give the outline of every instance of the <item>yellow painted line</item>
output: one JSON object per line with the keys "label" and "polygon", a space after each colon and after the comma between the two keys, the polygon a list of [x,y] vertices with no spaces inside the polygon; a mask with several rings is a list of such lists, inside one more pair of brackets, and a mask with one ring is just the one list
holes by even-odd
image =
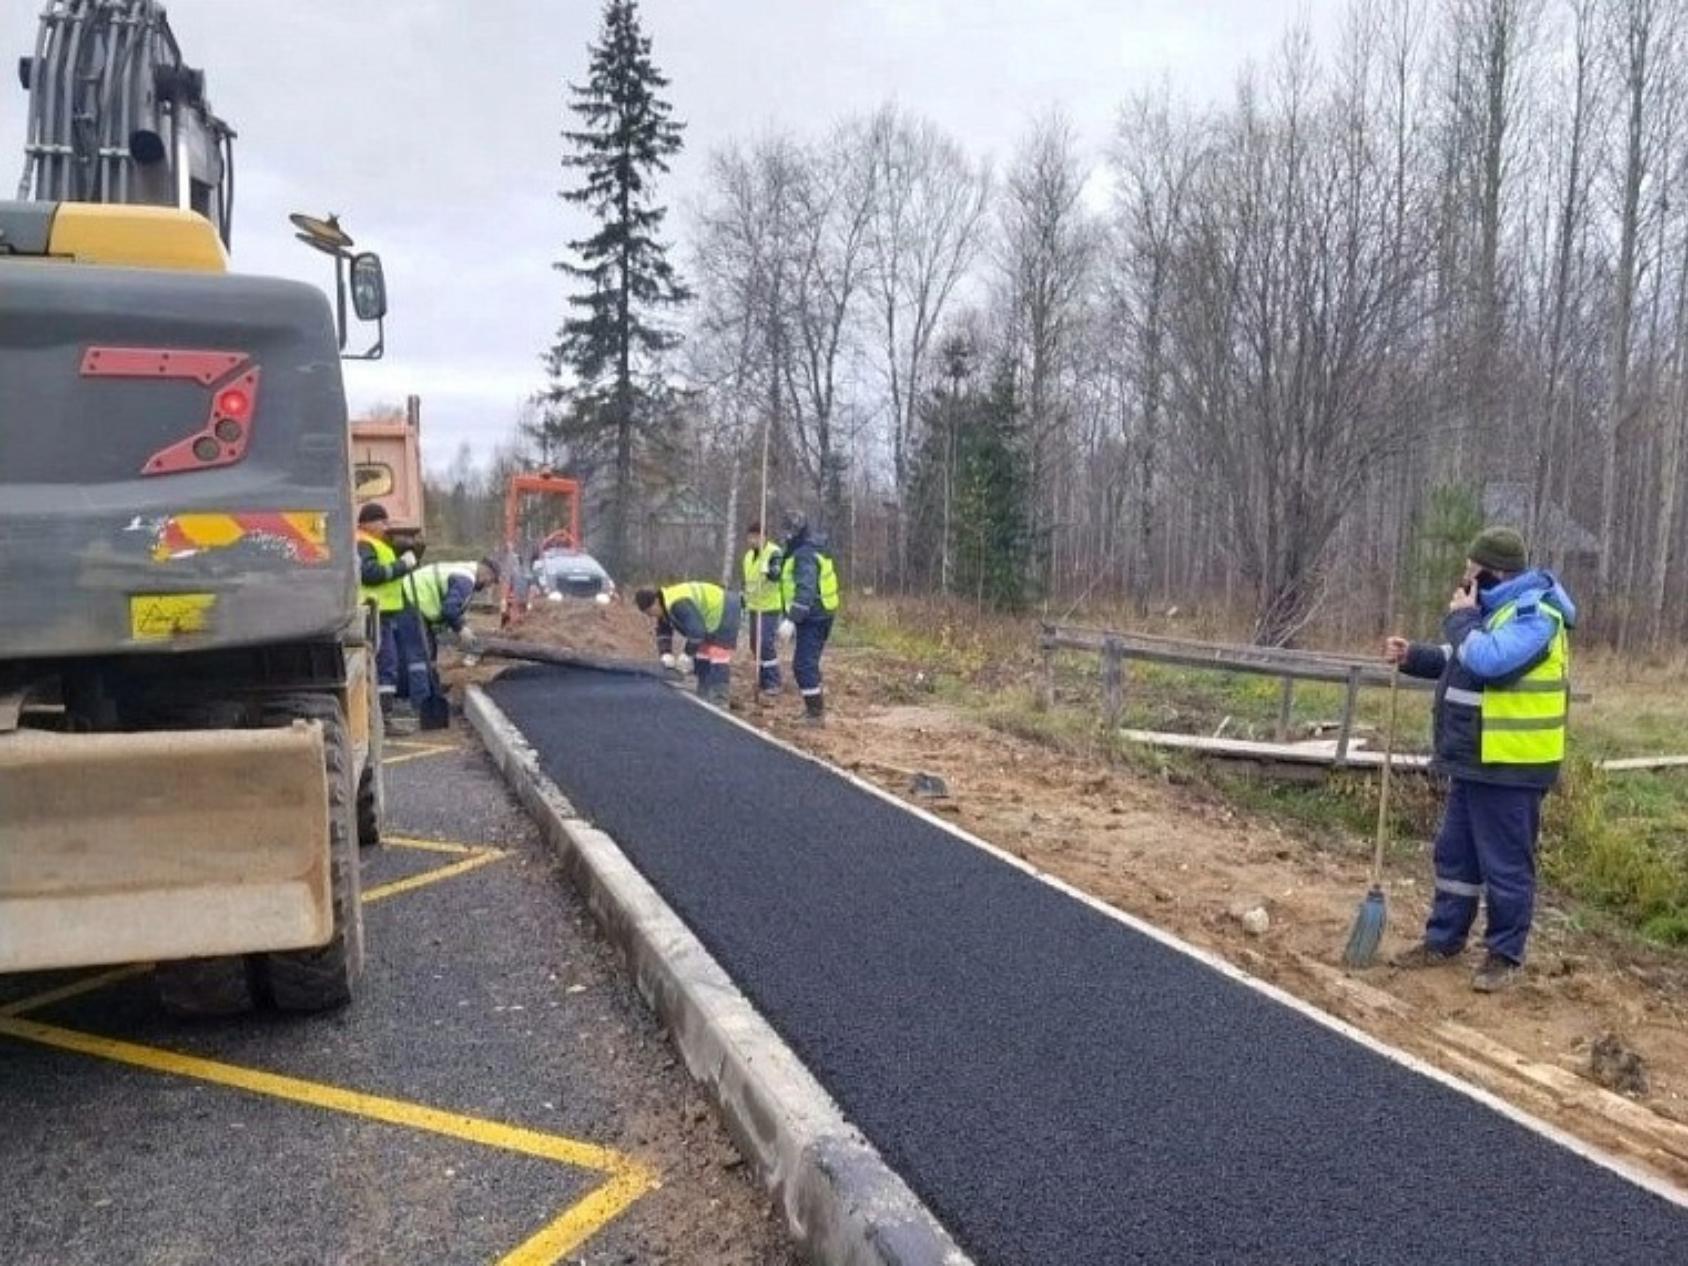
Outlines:
{"label": "yellow painted line", "polygon": [[362,902],[366,905],[393,896],[418,889],[470,871],[502,858],[505,854],[499,850],[474,853],[460,861],[433,869],[414,876],[380,885],[365,891],[362,895]]}
{"label": "yellow painted line", "polygon": [[562,1136],[399,1100],[78,1031],[17,1017],[0,1018],[0,1034],[121,1064],[184,1077],[260,1095],[608,1174],[620,1172],[636,1164],[612,1149]]}
{"label": "yellow painted line", "polygon": [[595,1235],[643,1196],[660,1185],[653,1173],[635,1162],[625,1161],[607,1182],[598,1187],[533,1236],[500,1259],[497,1266],[551,1266]]}
{"label": "yellow painted line", "polygon": [[384,845],[394,846],[421,851],[459,855],[464,855],[487,851],[501,851],[490,845],[474,845],[453,841],[430,840],[406,836],[384,835],[382,841]]}
{"label": "yellow painted line", "polygon": [[553,1266],[562,1256],[590,1238],[660,1183],[652,1170],[613,1149],[558,1135],[360,1092],[13,1017],[0,1017],[0,1035],[161,1073],[175,1075],[256,1094],[606,1174],[609,1179],[501,1259],[500,1266]]}
{"label": "yellow painted line", "polygon": [[430,747],[408,752],[398,756],[384,757],[381,763],[385,767],[440,754],[460,750],[454,745],[443,745]]}
{"label": "yellow painted line", "polygon": [[0,1007],[0,1016],[15,1016],[102,989],[107,986],[149,972],[152,968],[150,963],[125,966],[86,976],[61,986]]}

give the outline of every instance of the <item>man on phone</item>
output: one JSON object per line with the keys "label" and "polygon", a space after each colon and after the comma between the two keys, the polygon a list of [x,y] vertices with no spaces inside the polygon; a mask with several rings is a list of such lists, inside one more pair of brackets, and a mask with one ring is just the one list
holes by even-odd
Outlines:
{"label": "man on phone", "polygon": [[1564,755],[1569,694],[1569,631],[1576,622],[1576,606],[1552,573],[1528,567],[1524,538],[1512,528],[1494,527],[1483,530],[1470,545],[1466,570],[1450,601],[1441,644],[1413,643],[1395,635],[1386,640],[1385,657],[1410,675],[1438,679],[1434,709],[1435,769],[1451,779],[1445,814],[1434,847],[1435,893],[1422,943],[1394,958],[1395,966],[1416,969],[1458,962],[1482,898],[1487,904],[1486,957],[1472,979],[1478,992],[1494,993],[1514,983],[1522,966],[1533,913],[1541,802],[1557,778]]}

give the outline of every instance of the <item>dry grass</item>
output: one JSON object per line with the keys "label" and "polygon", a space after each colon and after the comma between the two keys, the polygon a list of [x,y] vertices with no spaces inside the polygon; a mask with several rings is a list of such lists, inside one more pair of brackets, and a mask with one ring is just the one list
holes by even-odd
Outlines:
{"label": "dry grass", "polygon": [[[1688,945],[1688,770],[1603,776],[1592,762],[1608,757],[1688,753],[1688,711],[1680,684],[1688,674],[1688,648],[1664,654],[1619,655],[1596,648],[1576,653],[1577,687],[1594,695],[1572,713],[1572,754],[1560,792],[1549,800],[1541,868],[1551,884],[1595,919],[1608,920],[1658,943]],[[1037,618],[982,615],[968,603],[929,600],[857,599],[839,628],[839,643],[894,658],[925,693],[979,714],[994,727],[1086,756],[1121,762],[1183,782],[1189,777],[1189,763],[1121,741],[1100,728],[1097,658],[1065,654],[1056,657],[1056,709],[1044,713],[1037,704]],[[1128,727],[1267,739],[1275,729],[1281,686],[1275,678],[1137,663],[1130,666],[1123,723]],[[1370,830],[1374,790],[1366,774],[1341,774],[1314,788],[1207,773],[1206,780],[1241,807],[1291,823],[1315,836],[1355,838]],[[1440,790],[1429,781],[1406,779],[1397,799],[1396,838],[1422,841],[1435,831]],[[1138,629],[1217,641],[1239,634],[1221,622],[1162,616],[1150,622],[1124,620],[1118,611],[1077,612],[1070,622]],[[1302,734],[1341,715],[1342,688],[1298,682],[1291,731]],[[1398,746],[1426,751],[1430,732],[1430,696],[1412,692],[1401,699]],[[1360,730],[1379,742],[1388,704],[1385,691],[1365,691],[1357,708]]]}

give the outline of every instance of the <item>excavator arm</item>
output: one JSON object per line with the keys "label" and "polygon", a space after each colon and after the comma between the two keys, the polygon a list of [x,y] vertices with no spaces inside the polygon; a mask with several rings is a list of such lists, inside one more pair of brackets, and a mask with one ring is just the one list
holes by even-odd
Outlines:
{"label": "excavator arm", "polygon": [[233,129],[216,116],[205,96],[204,72],[188,66],[158,0],[48,0],[40,19],[34,55],[20,59],[19,77],[29,96],[25,138],[25,162],[17,196],[22,200],[156,205],[195,211],[215,224],[226,248],[232,233],[234,180]]}

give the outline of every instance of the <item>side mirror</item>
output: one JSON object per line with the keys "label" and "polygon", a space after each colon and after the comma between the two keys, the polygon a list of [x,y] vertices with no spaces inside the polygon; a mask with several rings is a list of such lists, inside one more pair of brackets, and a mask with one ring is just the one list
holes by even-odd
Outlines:
{"label": "side mirror", "polygon": [[385,317],[388,305],[382,265],[378,254],[365,252],[353,256],[350,266],[350,277],[353,307],[358,318],[363,321],[378,321]]}

